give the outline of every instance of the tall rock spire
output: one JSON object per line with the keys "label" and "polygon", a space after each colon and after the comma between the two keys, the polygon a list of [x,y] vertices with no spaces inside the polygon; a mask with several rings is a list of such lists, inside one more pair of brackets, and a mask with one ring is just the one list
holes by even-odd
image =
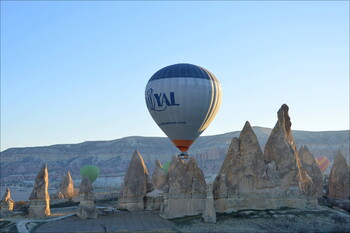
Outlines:
{"label": "tall rock spire", "polygon": [[49,182],[48,175],[48,170],[47,165],[45,162],[37,175],[35,181],[33,190],[29,198],[30,202],[29,213],[30,216],[35,217],[41,217],[45,216],[50,215],[50,202],[49,204],[50,198],[48,192],[48,186]]}
{"label": "tall rock spire", "polygon": [[273,162],[275,163],[277,173],[280,181],[281,189],[285,190],[292,186],[298,186],[298,171],[296,161],[297,151],[291,130],[291,123],[290,118],[288,113],[289,107],[285,104],[283,104],[277,113],[278,117],[278,121],[272,131],[265,146],[264,155],[264,160],[268,162],[268,163]]}

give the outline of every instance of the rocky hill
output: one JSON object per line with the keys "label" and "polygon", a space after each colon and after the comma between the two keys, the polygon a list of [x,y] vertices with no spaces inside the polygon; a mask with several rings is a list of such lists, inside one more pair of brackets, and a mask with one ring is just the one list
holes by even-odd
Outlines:
{"label": "rocky hill", "polygon": [[[1,152],[1,184],[18,183],[28,181],[33,181],[43,162],[48,164],[50,182],[58,181],[67,171],[71,172],[73,179],[79,177],[80,166],[91,164],[99,166],[101,171],[101,176],[114,176],[121,175],[125,173],[135,149],[137,149],[143,157],[149,171],[152,175],[154,163],[157,158],[163,163],[170,160],[171,156],[179,153],[173,144],[167,138],[157,137],[144,137],[134,136],[108,141],[90,141],[77,144],[65,144],[39,147],[17,148],[11,148]],[[327,131],[321,132],[293,131],[293,135],[298,149],[303,145],[307,145],[309,149],[314,156],[327,156],[332,162],[338,150],[340,149],[349,162],[349,130],[342,131]],[[190,156],[195,157],[199,165],[206,174],[216,174],[221,166],[233,137],[239,137],[240,131],[227,133],[218,135],[201,137],[194,143],[189,152]],[[252,127],[257,136],[259,143],[263,150],[271,130],[270,128]]]}

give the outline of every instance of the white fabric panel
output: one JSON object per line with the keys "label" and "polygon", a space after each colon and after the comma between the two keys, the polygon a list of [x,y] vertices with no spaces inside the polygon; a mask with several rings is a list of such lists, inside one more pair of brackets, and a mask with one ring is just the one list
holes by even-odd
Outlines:
{"label": "white fabric panel", "polygon": [[154,80],[148,82],[145,92],[146,103],[149,111],[154,120],[167,136],[172,140],[195,140],[207,127],[213,119],[216,114],[221,102],[221,88],[219,82],[215,79],[205,79],[186,77],[176,77]]}

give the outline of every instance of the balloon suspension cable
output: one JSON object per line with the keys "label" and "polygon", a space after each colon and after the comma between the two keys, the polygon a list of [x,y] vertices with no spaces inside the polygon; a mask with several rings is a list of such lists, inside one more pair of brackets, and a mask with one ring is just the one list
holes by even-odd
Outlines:
{"label": "balloon suspension cable", "polygon": [[182,152],[181,154],[177,155],[178,158],[184,160],[185,159],[189,159],[189,154],[188,156],[187,152]]}

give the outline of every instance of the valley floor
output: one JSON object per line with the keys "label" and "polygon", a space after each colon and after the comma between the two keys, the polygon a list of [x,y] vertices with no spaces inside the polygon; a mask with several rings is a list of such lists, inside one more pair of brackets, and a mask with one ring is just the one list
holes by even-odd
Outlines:
{"label": "valley floor", "polygon": [[306,232],[310,233],[331,232],[350,232],[350,214],[342,210],[336,210],[325,207],[321,207],[316,210],[284,209],[286,210],[268,210],[258,211],[254,210],[237,212],[232,214],[225,214],[217,215],[217,223],[204,223],[200,218],[184,219],[180,219],[173,221],[176,226],[175,228],[177,232],[189,233],[192,232],[211,232],[254,233],[258,232],[269,233],[287,233]]}
{"label": "valley floor", "polygon": [[[48,222],[35,222],[35,220],[26,225],[29,232],[86,232],[182,232],[186,233],[207,232],[234,232],[247,233],[264,232],[268,233],[293,232],[350,232],[350,214],[340,209],[318,206],[314,209],[291,209],[269,210],[247,210],[229,214],[217,214],[217,223],[206,223],[202,221],[201,216],[196,216],[180,218],[172,220],[166,220],[160,217],[158,211],[141,211],[137,212],[121,211],[101,211],[101,215],[96,219],[91,219],[87,220],[81,219],[76,216],[71,216],[60,220]],[[69,207],[67,208],[58,208],[53,211],[55,215],[73,214],[76,207]],[[7,227],[2,228],[2,232],[12,232],[17,229],[7,221]],[[17,224],[22,220],[16,219]]]}

